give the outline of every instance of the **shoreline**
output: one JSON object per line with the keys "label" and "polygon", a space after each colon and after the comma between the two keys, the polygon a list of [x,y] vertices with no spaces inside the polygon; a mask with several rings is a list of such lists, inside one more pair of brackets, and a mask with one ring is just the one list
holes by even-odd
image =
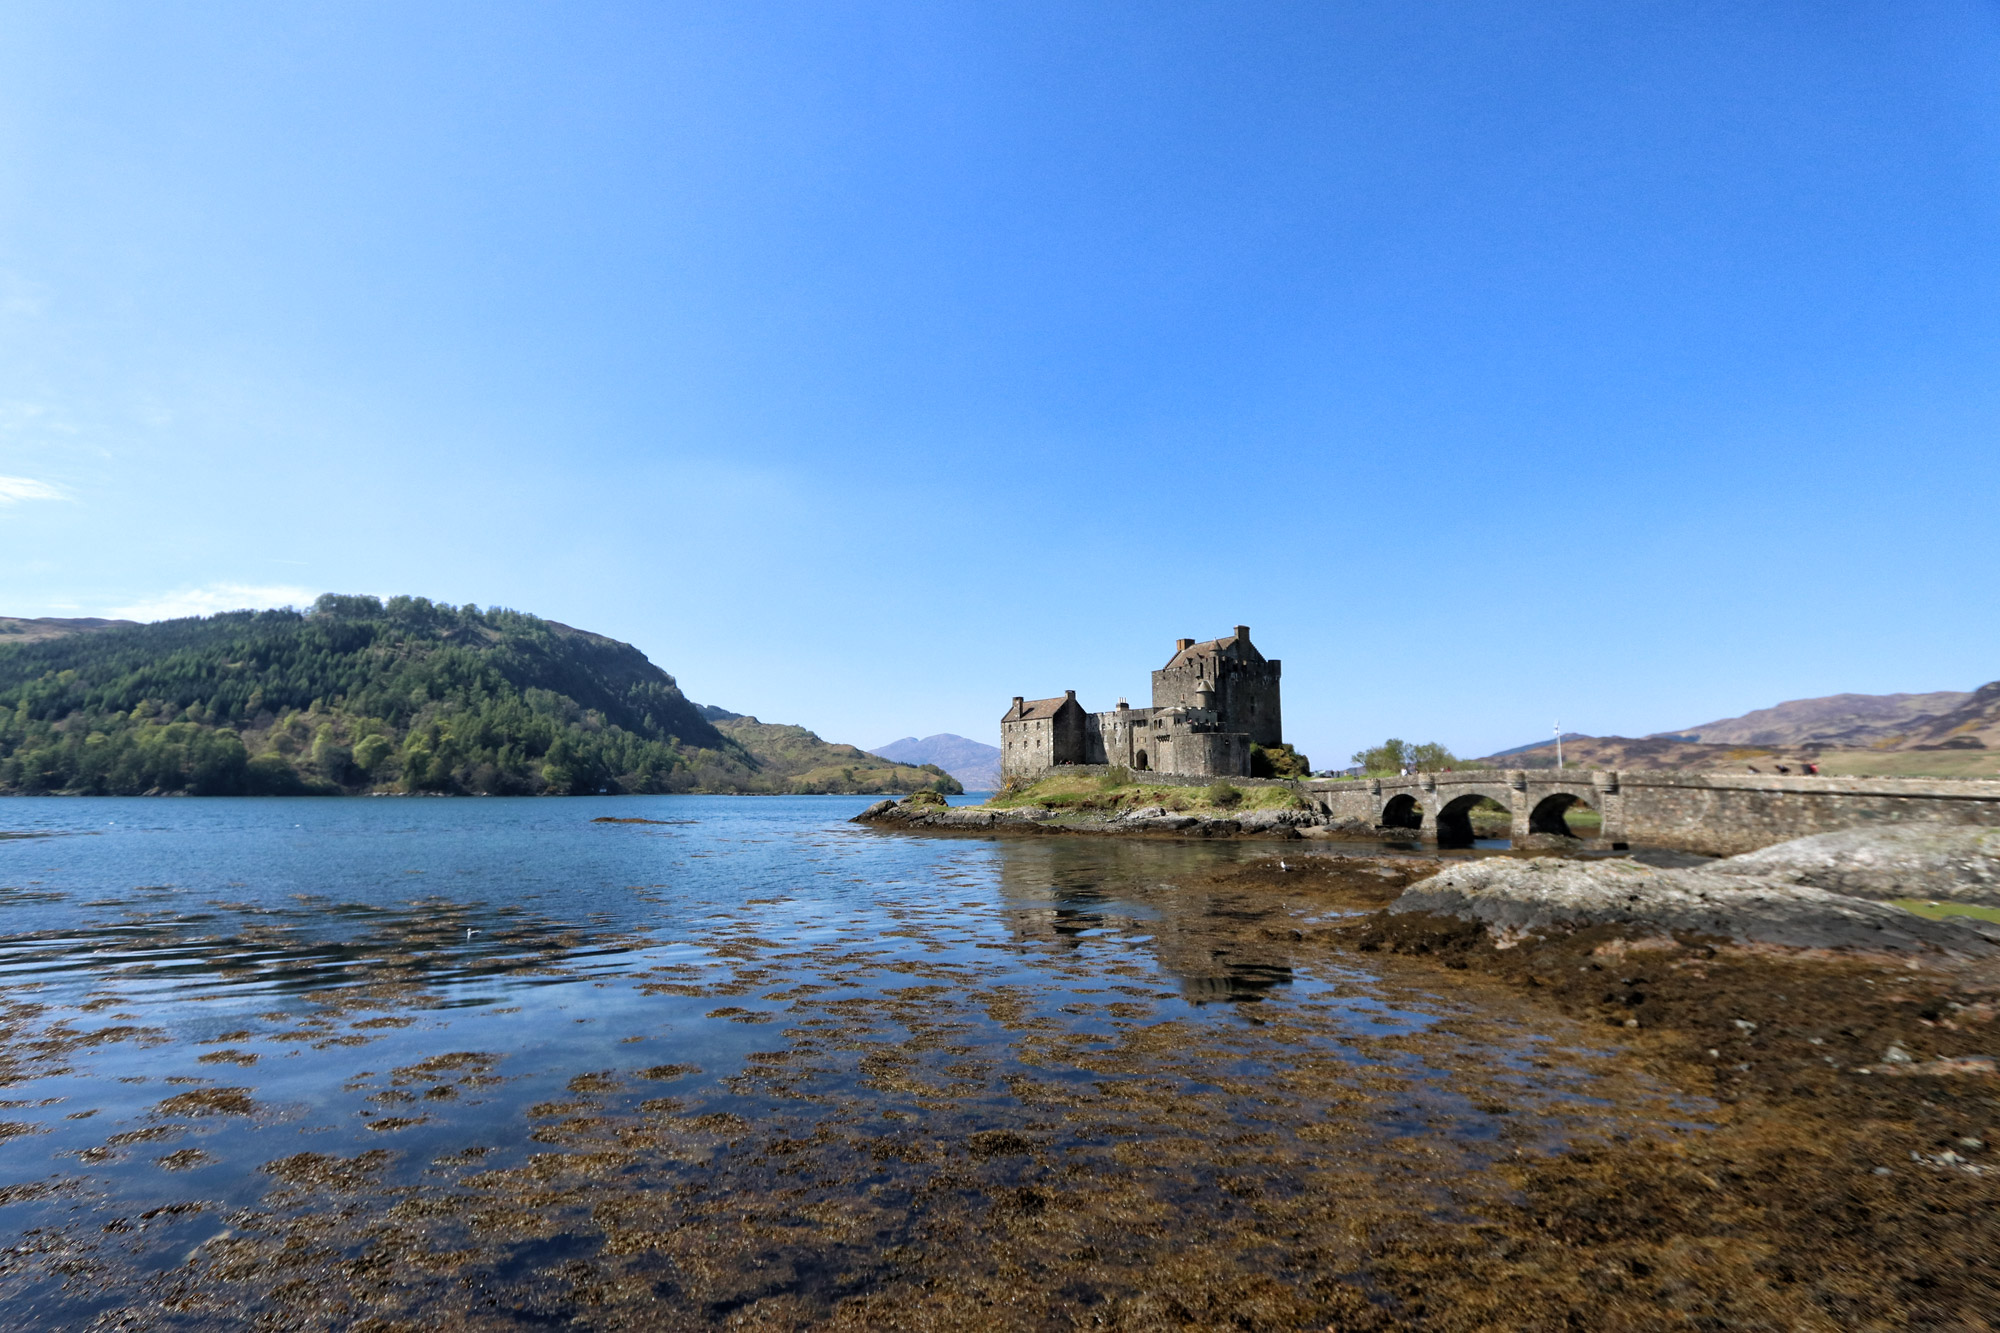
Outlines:
{"label": "shoreline", "polygon": [[[1041,807],[946,806],[893,797],[880,800],[852,818],[849,822],[907,832],[952,834],[1104,836],[1109,837],[1265,841],[1301,841],[1361,847],[1402,846],[1406,841],[1384,835],[1395,832],[1351,821],[1332,820],[1312,809],[1254,809],[1240,812],[1172,811],[1153,806],[1110,816]],[[1593,852],[1606,851],[1600,840],[1541,835],[1511,848],[1439,848],[1434,834],[1427,838],[1421,833],[1406,840],[1409,847],[1422,852],[1486,850],[1492,851]]]}
{"label": "shoreline", "polygon": [[1620,1136],[1492,1167],[1511,1192],[1484,1200],[1479,1225],[1467,1230],[1418,1226],[1382,1246],[1373,1275],[1423,1327],[1434,1310],[1456,1326],[1555,1327],[1581,1317],[1591,1327],[1977,1327],[2000,1314],[1993,1258],[2000,1235],[2000,1035],[2000,961],[1942,954],[1893,956],[1856,948],[1784,948],[1608,923],[1511,935],[1480,922],[1393,906],[1410,885],[1408,866],[1356,857],[1320,865],[1254,861],[1211,877],[1310,895],[1351,910],[1294,929],[1300,946],[1335,961],[1342,955],[1406,960],[1443,980],[1454,976],[1604,1032],[1626,1071],[1654,1079],[1703,1105],[1684,1132],[1665,1140]]}

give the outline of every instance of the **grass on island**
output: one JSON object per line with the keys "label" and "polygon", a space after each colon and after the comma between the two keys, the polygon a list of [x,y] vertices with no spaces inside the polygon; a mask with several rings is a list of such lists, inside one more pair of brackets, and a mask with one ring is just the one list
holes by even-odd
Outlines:
{"label": "grass on island", "polygon": [[2000,908],[1946,900],[1923,900],[1906,898],[1890,900],[1895,905],[1925,918],[1938,919],[1955,916],[1969,917],[2000,924]]}
{"label": "grass on island", "polygon": [[1290,788],[1235,784],[1223,779],[1202,788],[1135,781],[1127,770],[1115,769],[1107,774],[1057,775],[1024,785],[1011,780],[986,803],[995,808],[1036,807],[1082,813],[1113,814],[1133,809],[1159,807],[1175,813],[1222,814],[1301,808],[1301,800]]}
{"label": "grass on island", "polygon": [[1945,750],[1941,751],[1839,751],[1821,753],[1817,760],[1823,775],[1964,778],[2000,778],[2000,750]]}

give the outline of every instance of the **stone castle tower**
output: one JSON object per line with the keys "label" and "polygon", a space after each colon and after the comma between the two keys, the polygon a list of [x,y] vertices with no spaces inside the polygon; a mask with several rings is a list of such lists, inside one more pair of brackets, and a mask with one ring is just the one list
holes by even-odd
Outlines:
{"label": "stone castle tower", "polygon": [[1282,745],[1280,689],[1281,662],[1265,658],[1251,642],[1249,627],[1238,625],[1231,636],[1208,641],[1178,640],[1168,664],[1152,673],[1152,707],[1133,710],[1121,700],[1116,710],[1088,713],[1069,690],[1063,697],[1029,701],[1018,695],[1001,721],[1003,777],[1034,776],[1054,767],[1073,764],[1118,764],[1132,769],[1195,776],[1249,776],[1251,746]]}

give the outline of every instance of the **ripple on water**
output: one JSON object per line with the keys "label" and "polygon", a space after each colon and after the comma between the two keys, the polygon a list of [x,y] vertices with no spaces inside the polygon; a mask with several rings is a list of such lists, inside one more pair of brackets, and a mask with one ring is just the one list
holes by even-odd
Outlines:
{"label": "ripple on water", "polygon": [[[1230,878],[1255,847],[887,838],[840,822],[860,801],[632,797],[619,801],[157,803],[74,801],[78,820],[122,818],[15,895],[1,952],[0,1060],[9,1178],[0,1181],[0,1219],[16,1240],[1,1269],[21,1328],[66,1328],[101,1317],[146,1328],[364,1307],[381,1319],[451,1320],[496,1297],[526,1323],[642,1306],[665,1327],[755,1308],[770,1326],[808,1326],[842,1300],[918,1306],[943,1289],[1035,1321],[1068,1301],[1139,1310],[1165,1286],[1210,1292],[1257,1286],[1284,1318],[1329,1320],[1348,1299],[1319,1276],[1362,1265],[1368,1228],[1417,1213],[1455,1218],[1484,1164],[1586,1135],[1655,1130],[1686,1109],[1607,1071],[1580,1033],[1536,1029],[1492,997],[1325,950],[1309,928],[1359,901]],[[1008,1272],[1061,1274],[1032,1298]]]}

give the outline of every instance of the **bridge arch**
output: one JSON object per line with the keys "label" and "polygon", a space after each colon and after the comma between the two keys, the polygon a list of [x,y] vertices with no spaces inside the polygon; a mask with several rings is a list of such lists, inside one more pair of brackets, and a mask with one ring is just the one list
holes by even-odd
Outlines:
{"label": "bridge arch", "polygon": [[1529,833],[1574,838],[1588,836],[1574,829],[1569,821],[1573,812],[1588,812],[1602,816],[1588,799],[1574,792],[1556,791],[1540,798],[1531,809],[1529,819]]}
{"label": "bridge arch", "polygon": [[1420,830],[1423,826],[1425,812],[1422,805],[1414,794],[1407,792],[1391,794],[1384,803],[1377,822],[1379,827],[1386,829],[1409,830]]}
{"label": "bridge arch", "polygon": [[1511,812],[1510,803],[1487,791],[1472,791],[1444,799],[1436,814],[1435,825],[1437,843],[1440,848],[1468,848],[1475,845],[1476,836],[1473,820],[1474,812],[1490,804]]}

